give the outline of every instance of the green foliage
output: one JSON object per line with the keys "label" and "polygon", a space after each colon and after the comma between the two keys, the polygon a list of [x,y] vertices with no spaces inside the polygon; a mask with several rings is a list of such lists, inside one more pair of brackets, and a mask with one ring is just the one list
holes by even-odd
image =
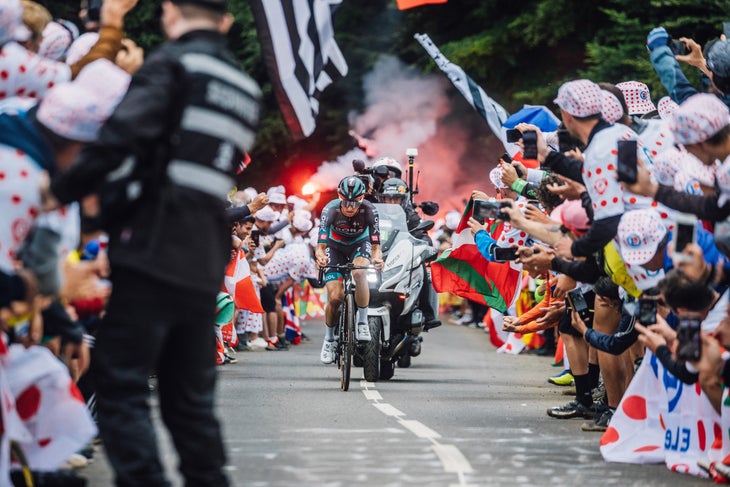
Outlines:
{"label": "green foliage", "polygon": [[[344,1],[334,16],[336,39],[348,62],[349,75],[331,85],[323,94],[317,130],[308,140],[294,143],[288,133],[277,105],[263,60],[251,8],[246,0],[229,0],[236,22],[229,35],[229,42],[243,69],[260,82],[264,93],[261,123],[251,165],[244,176],[261,184],[267,184],[282,176],[271,168],[292,168],[307,160],[314,166],[321,160],[330,160],[353,146],[347,133],[349,113],[363,109],[362,76],[370,70],[381,54],[391,54],[427,73],[439,70],[413,38],[413,33],[427,33],[447,56],[508,109],[515,110],[525,103],[551,105],[560,83],[583,76],[598,81],[642,80],[651,86],[654,101],[666,94],[651,66],[645,46],[647,33],[655,26],[663,25],[673,37],[690,37],[702,44],[720,34],[723,21],[730,20],[730,0],[606,0],[599,2],[580,0],[525,0],[518,2],[499,0],[450,0],[446,3],[399,11],[393,0]],[[127,34],[149,52],[164,39],[155,13],[159,2],[141,0],[127,19]],[[55,16],[77,20],[76,2],[65,0],[41,0]],[[682,65],[690,81],[699,86],[699,73],[695,68]]]}

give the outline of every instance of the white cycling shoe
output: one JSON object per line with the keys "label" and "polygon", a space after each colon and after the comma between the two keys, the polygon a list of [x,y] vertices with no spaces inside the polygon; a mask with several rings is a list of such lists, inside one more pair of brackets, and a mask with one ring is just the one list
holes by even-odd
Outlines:
{"label": "white cycling shoe", "polygon": [[323,364],[330,364],[334,363],[335,359],[336,347],[336,341],[330,341],[324,340],[321,352],[320,359]]}
{"label": "white cycling shoe", "polygon": [[368,342],[372,340],[371,336],[368,323],[361,322],[356,325],[356,340],[359,342]]}

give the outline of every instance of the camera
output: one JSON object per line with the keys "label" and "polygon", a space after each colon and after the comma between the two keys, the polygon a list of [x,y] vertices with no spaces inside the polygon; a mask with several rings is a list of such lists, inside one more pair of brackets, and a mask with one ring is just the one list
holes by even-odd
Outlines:
{"label": "camera", "polygon": [[407,148],[406,151],[406,156],[410,157],[414,157],[418,156],[418,149],[416,148]]}
{"label": "camera", "polygon": [[88,3],[87,16],[89,21],[100,22],[100,11],[102,6],[103,0],[89,0]]}

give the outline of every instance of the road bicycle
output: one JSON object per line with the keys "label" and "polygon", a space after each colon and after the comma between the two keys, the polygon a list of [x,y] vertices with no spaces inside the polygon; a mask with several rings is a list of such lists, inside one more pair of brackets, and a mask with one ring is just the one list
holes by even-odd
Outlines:
{"label": "road bicycle", "polygon": [[335,362],[340,372],[340,386],[342,391],[348,391],[350,382],[352,362],[355,351],[356,339],[355,327],[357,310],[354,297],[355,291],[355,284],[352,274],[353,270],[361,270],[374,269],[370,266],[356,266],[350,263],[339,265],[327,265],[319,269],[319,281],[323,282],[325,270],[342,272],[344,293],[342,302],[339,311],[339,318],[336,333],[336,347]]}

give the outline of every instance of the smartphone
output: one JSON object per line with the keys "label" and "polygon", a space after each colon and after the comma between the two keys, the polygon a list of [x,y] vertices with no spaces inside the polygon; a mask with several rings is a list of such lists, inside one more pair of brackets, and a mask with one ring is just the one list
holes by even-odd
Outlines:
{"label": "smartphone", "polygon": [[498,218],[500,203],[496,201],[491,201],[475,199],[473,208],[472,217],[481,224],[484,224],[486,220],[493,220]]}
{"label": "smartphone", "polygon": [[256,247],[260,246],[260,231],[256,230],[252,230],[250,236]]}
{"label": "smartphone", "polygon": [[493,256],[495,261],[500,262],[513,261],[518,258],[517,247],[508,247],[506,248],[494,246],[493,249]]}
{"label": "smartphone", "polygon": [[690,361],[695,362],[700,360],[701,356],[701,321],[699,317],[693,316],[684,316],[680,315],[678,318],[679,324],[677,332],[677,337],[679,345],[677,352],[677,357],[686,361]]}
{"label": "smartphone", "polygon": [[694,214],[680,213],[675,216],[676,226],[674,234],[674,249],[673,260],[677,262],[687,262],[691,261],[691,258],[682,254],[682,252],[688,244],[696,242],[697,236],[697,225],[698,219]]}
{"label": "smartphone", "polygon": [[579,314],[580,318],[584,320],[590,316],[590,311],[586,300],[583,294],[580,289],[575,289],[568,292],[568,299],[570,303],[572,308]]}
{"label": "smartphone", "polygon": [[688,52],[687,47],[685,43],[679,40],[670,38],[667,42],[668,46],[674,55],[686,55]]}
{"label": "smartphone", "polygon": [[618,162],[618,181],[624,182],[629,184],[633,184],[637,182],[637,140],[622,140],[618,142],[618,152],[617,156]]}
{"label": "smartphone", "polygon": [[639,298],[639,306],[638,310],[639,314],[638,319],[639,323],[645,326],[652,325],[656,323],[657,306],[657,301],[654,299]]}
{"label": "smartphone", "polygon": [[575,149],[575,144],[567,129],[562,128],[557,131],[559,150],[560,153],[568,152]]}
{"label": "smartphone", "polygon": [[[505,213],[501,211],[497,213],[496,218],[497,219],[505,221],[510,221],[510,217],[508,213]],[[499,203],[499,207],[500,209],[505,208],[512,208],[512,206],[511,202],[505,201],[500,201]]]}
{"label": "smartphone", "polygon": [[506,136],[507,142],[514,143],[518,141],[523,137],[521,131],[516,129],[508,129],[506,132]]}
{"label": "smartphone", "polygon": [[533,159],[533,160],[538,158],[537,149],[537,133],[534,131],[526,131],[522,133],[523,145],[523,158],[526,159]]}
{"label": "smartphone", "polygon": [[730,41],[730,22],[723,22],[723,33],[728,41],[729,39]]}

